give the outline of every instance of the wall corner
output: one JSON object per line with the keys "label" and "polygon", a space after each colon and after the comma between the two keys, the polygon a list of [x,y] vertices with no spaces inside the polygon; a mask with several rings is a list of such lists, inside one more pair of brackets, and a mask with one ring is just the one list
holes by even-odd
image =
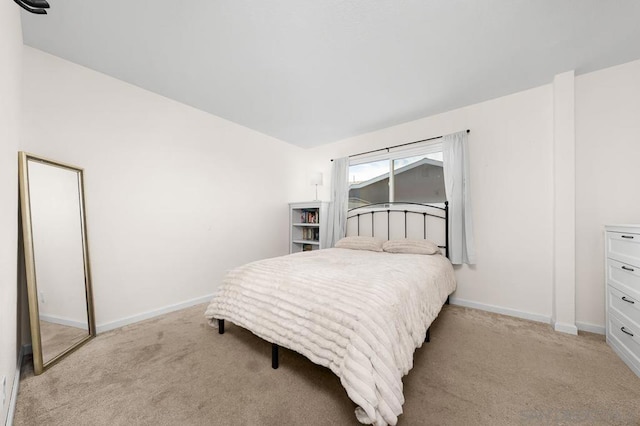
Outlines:
{"label": "wall corner", "polygon": [[571,334],[577,334],[577,328],[575,324],[575,293],[576,289],[575,268],[575,231],[576,227],[575,208],[576,171],[575,162],[575,74],[573,70],[553,76],[553,188],[554,192],[553,203],[553,281],[552,320],[555,330]]}

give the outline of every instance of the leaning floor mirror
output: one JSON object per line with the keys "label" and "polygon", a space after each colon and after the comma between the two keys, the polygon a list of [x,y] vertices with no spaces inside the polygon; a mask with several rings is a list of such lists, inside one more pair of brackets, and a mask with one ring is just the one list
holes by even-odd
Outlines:
{"label": "leaning floor mirror", "polygon": [[83,181],[83,172],[81,168],[20,152],[19,159],[20,206],[33,356],[34,374],[39,374],[95,336],[95,328],[85,216]]}

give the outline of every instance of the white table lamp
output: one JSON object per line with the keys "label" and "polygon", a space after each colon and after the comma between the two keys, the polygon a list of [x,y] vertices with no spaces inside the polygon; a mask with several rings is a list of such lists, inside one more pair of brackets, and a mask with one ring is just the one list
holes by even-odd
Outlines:
{"label": "white table lamp", "polygon": [[318,193],[317,191],[318,185],[322,185],[323,181],[323,176],[321,172],[314,172],[316,173],[311,173],[309,177],[309,184],[311,185],[315,185],[316,190],[315,197],[315,201],[318,201]]}

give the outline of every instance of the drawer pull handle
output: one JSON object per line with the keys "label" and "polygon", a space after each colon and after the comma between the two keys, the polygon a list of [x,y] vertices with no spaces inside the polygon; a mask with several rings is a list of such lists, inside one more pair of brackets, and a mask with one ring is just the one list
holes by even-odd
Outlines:
{"label": "drawer pull handle", "polygon": [[635,269],[631,268],[625,266],[620,267],[624,270],[632,272],[634,272],[634,270]]}
{"label": "drawer pull handle", "polygon": [[621,237],[623,238],[630,239],[634,239],[634,236],[622,235]]}
{"label": "drawer pull handle", "polygon": [[621,331],[625,333],[626,334],[630,335],[632,338],[634,335],[634,334],[625,330],[625,329],[624,325],[622,328],[621,326]]}
{"label": "drawer pull handle", "polygon": [[627,299],[625,296],[622,296],[622,300],[629,303],[633,304],[636,303],[632,300]]}

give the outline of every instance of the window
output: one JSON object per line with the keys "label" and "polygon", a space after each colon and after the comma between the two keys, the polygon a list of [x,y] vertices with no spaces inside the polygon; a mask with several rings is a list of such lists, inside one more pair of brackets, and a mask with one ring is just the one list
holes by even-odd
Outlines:
{"label": "window", "polygon": [[349,167],[349,209],[372,203],[397,202],[441,203],[446,201],[444,185],[442,148],[440,143],[432,143],[422,147],[390,153],[385,152],[381,155],[352,160]]}

